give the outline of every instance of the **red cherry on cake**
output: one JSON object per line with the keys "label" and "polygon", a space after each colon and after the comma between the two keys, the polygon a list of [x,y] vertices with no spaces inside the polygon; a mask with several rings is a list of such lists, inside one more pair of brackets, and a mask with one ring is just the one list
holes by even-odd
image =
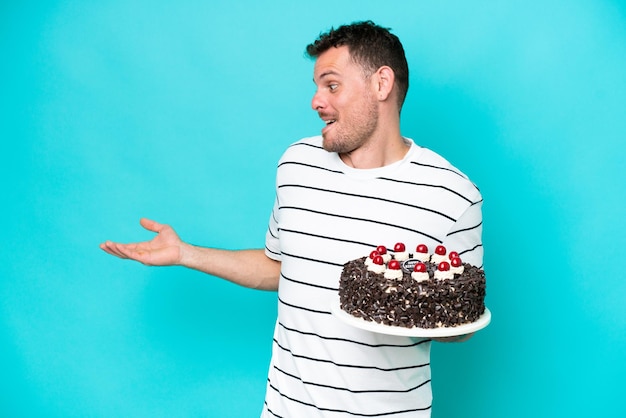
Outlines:
{"label": "red cherry on cake", "polygon": [[447,250],[446,250],[445,246],[441,245],[438,245],[435,250],[435,253],[438,255],[442,255],[442,256],[446,254]]}
{"label": "red cherry on cake", "polygon": [[422,273],[427,272],[427,268],[425,264],[420,262],[421,263],[416,263],[414,267],[414,272]]}
{"label": "red cherry on cake", "polygon": [[400,242],[398,243],[396,243],[394,247],[394,252],[405,252],[406,250],[405,244]]}
{"label": "red cherry on cake", "polygon": [[460,257],[456,257],[451,259],[450,263],[452,267],[459,267],[462,265],[462,261]]}
{"label": "red cherry on cake", "polygon": [[428,253],[428,248],[425,244],[421,244],[417,246],[416,251],[417,253],[421,253],[425,254]]}
{"label": "red cherry on cake", "polygon": [[390,260],[388,264],[388,268],[392,270],[398,270],[400,269],[400,265],[399,261],[394,259],[395,260]]}
{"label": "red cherry on cake", "polygon": [[441,261],[438,266],[438,270],[443,271],[449,271],[450,269],[450,263],[449,263],[445,261]]}
{"label": "red cherry on cake", "polygon": [[383,255],[387,253],[387,250],[385,246],[381,245],[377,247],[376,250],[380,255]]}
{"label": "red cherry on cake", "polygon": [[455,258],[459,258],[460,257],[458,253],[459,252],[453,251],[452,250],[449,254],[449,259],[451,260]]}
{"label": "red cherry on cake", "polygon": [[371,252],[369,256],[370,259],[374,259],[376,256],[380,256],[380,253],[377,251],[375,250]]}
{"label": "red cherry on cake", "polygon": [[382,265],[384,264],[384,260],[383,260],[382,256],[378,255],[376,255],[372,260],[373,263],[377,265]]}

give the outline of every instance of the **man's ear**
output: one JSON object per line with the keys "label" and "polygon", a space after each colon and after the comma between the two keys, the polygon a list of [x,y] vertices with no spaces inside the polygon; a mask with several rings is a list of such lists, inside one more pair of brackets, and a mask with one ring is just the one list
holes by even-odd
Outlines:
{"label": "man's ear", "polygon": [[375,86],[378,100],[383,101],[387,100],[392,93],[395,83],[395,74],[393,70],[388,66],[383,66],[378,69],[374,75]]}

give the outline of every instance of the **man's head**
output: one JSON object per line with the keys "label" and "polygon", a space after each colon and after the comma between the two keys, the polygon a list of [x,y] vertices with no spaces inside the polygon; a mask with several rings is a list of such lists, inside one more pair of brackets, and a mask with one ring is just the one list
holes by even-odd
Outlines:
{"label": "man's head", "polygon": [[383,66],[389,66],[394,72],[397,91],[398,109],[402,107],[409,85],[409,71],[403,47],[398,37],[390,33],[389,29],[381,27],[370,21],[365,21],[342,26],[320,35],[316,41],[306,47],[306,52],[310,57],[316,58],[333,47],[347,46],[353,61],[362,67],[365,76],[369,76]]}

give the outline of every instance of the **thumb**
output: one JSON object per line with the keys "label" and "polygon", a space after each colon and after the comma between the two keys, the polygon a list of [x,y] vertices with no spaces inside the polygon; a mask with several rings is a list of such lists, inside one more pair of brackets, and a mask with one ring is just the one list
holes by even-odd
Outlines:
{"label": "thumb", "polygon": [[141,226],[150,231],[158,233],[165,227],[161,224],[155,221],[145,218],[141,218],[140,221]]}

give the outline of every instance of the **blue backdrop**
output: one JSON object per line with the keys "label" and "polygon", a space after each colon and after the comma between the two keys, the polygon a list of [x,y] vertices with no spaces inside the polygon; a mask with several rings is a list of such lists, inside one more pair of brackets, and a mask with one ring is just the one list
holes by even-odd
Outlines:
{"label": "blue backdrop", "polygon": [[184,239],[198,244],[228,248],[261,247],[272,203],[275,164],[286,146],[301,137],[318,134],[322,125],[308,104],[313,93],[312,62],[304,57],[304,46],[329,27],[367,18],[389,27],[403,40],[412,72],[410,89],[402,120],[404,134],[444,155],[473,179],[483,191],[488,304],[493,314],[492,324],[467,343],[433,346],[434,417],[622,417],[626,415],[622,382],[626,372],[626,276],[624,272],[626,177],[621,161],[626,153],[626,8],[622,2],[606,0],[504,1],[356,1],[312,2],[109,0],[97,1],[24,1],[0,5],[0,121],[3,212],[0,245],[0,417],[255,417],[263,401],[276,301],[276,294],[248,290],[183,268],[150,268],[110,257],[97,248],[102,240],[136,241],[151,237],[137,225],[141,215],[174,225]]}

